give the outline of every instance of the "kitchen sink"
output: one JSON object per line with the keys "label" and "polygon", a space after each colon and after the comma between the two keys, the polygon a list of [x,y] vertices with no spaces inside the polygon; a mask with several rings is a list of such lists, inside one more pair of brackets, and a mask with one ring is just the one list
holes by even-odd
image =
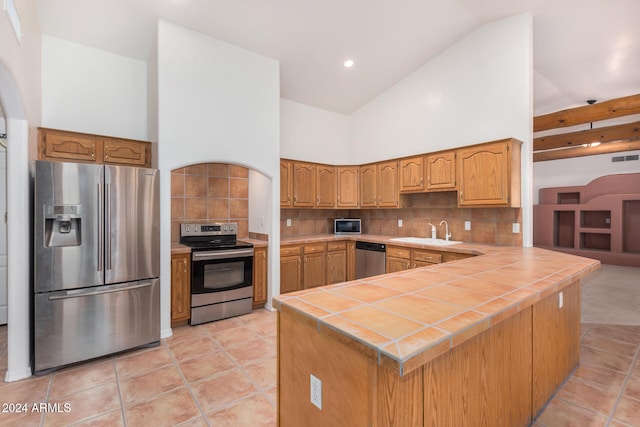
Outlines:
{"label": "kitchen sink", "polygon": [[442,239],[427,238],[415,237],[403,237],[399,238],[393,238],[389,240],[392,242],[413,243],[440,246],[445,246],[454,244],[463,243],[462,241],[455,241],[449,240],[449,241]]}

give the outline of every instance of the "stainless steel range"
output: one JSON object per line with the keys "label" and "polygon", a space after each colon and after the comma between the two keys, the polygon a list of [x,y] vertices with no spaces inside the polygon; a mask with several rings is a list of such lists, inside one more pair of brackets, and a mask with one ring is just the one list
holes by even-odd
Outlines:
{"label": "stainless steel range", "polygon": [[237,241],[237,223],[216,223],[214,224],[181,224],[180,235],[180,243],[192,248],[191,303],[191,325],[195,325],[249,313],[252,309],[253,290],[252,281],[253,255],[253,244]]}

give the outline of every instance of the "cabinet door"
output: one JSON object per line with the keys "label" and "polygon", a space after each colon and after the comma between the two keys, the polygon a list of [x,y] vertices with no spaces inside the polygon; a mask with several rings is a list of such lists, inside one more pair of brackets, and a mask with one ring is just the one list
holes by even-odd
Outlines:
{"label": "cabinet door", "polygon": [[387,257],[386,260],[386,272],[387,274],[396,272],[401,271],[408,270],[410,267],[410,260],[401,258]]}
{"label": "cabinet door", "polygon": [[150,167],[150,143],[139,141],[131,141],[103,139],[103,163],[139,167]]}
{"label": "cabinet door", "polygon": [[177,254],[171,256],[171,321],[176,322],[190,319],[190,254]]}
{"label": "cabinet door", "polygon": [[320,207],[334,207],[336,202],[336,170],[335,166],[321,165],[316,165],[316,202],[315,206]]}
{"label": "cabinet door", "polygon": [[315,203],[315,189],[316,185],[315,178],[315,165],[310,163],[294,162],[293,167],[293,206],[298,207],[313,207]]}
{"label": "cabinet door", "polygon": [[424,190],[424,156],[419,156],[406,159],[400,160],[400,192],[419,192]]}
{"label": "cabinet door", "polygon": [[360,207],[373,207],[377,206],[378,195],[377,194],[377,169],[376,165],[366,165],[360,167]]}
{"label": "cabinet door", "polygon": [[430,191],[451,191],[456,189],[456,152],[445,152],[432,155],[426,157],[427,190]]}
{"label": "cabinet door", "polygon": [[267,248],[254,248],[253,275],[253,308],[263,307],[267,300]]}
{"label": "cabinet door", "polygon": [[287,160],[280,160],[280,207],[292,207],[292,186],[293,182],[292,173],[292,162]]}
{"label": "cabinet door", "polygon": [[341,166],[337,168],[337,207],[359,207],[359,202],[358,192],[359,188],[359,166]]}
{"label": "cabinet door", "polygon": [[324,286],[326,284],[325,273],[326,269],[325,252],[318,252],[320,253],[306,254],[303,255],[303,285],[304,289],[307,289],[320,286]]}
{"label": "cabinet door", "polygon": [[332,284],[344,282],[347,280],[347,252],[345,248],[344,250],[327,251],[327,283]]}
{"label": "cabinet door", "polygon": [[287,256],[281,257],[280,262],[281,277],[280,282],[280,293],[283,294],[300,290],[302,289],[301,285],[302,281],[302,270],[301,255],[293,255],[291,256]]}
{"label": "cabinet door", "polygon": [[469,207],[482,205],[497,206],[509,206],[509,164],[508,143],[502,142],[458,150],[460,179],[459,186],[459,206],[465,206]]}
{"label": "cabinet door", "polygon": [[389,162],[385,162],[378,165],[378,206],[383,207],[398,207],[399,202],[398,189],[398,174],[397,161],[391,161]]}
{"label": "cabinet door", "polygon": [[356,280],[356,256],[355,241],[347,241],[347,281]]}
{"label": "cabinet door", "polygon": [[72,161],[90,163],[95,163],[100,158],[101,142],[96,138],[89,135],[85,135],[45,129],[39,129],[40,149],[40,159],[54,161]]}

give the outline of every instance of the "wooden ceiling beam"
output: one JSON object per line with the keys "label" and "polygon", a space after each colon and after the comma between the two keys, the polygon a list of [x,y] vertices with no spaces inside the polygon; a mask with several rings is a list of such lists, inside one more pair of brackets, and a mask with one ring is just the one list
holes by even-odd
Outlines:
{"label": "wooden ceiling beam", "polygon": [[640,139],[640,121],[631,123],[600,128],[555,135],[550,135],[533,139],[533,151],[545,150],[558,148],[577,147],[586,144],[595,142],[606,143],[616,141],[626,141]]}
{"label": "wooden ceiling beam", "polygon": [[535,117],[534,118],[534,132],[566,127],[587,123],[605,120],[628,115],[640,114],[640,94],[638,94],[581,107],[573,108]]}
{"label": "wooden ceiling beam", "polygon": [[595,147],[584,147],[580,146],[554,150],[550,150],[533,153],[533,161],[535,162],[570,158],[594,155],[636,150],[640,150],[640,141],[627,141],[625,142],[608,142]]}

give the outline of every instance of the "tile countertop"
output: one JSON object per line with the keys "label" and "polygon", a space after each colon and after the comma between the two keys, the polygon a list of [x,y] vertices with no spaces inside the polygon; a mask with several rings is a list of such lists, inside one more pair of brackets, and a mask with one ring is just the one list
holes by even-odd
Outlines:
{"label": "tile countertop", "polygon": [[[348,239],[372,241],[402,246],[425,248],[441,251],[473,253],[478,256],[431,266],[290,293],[274,297],[273,306],[280,311],[308,318],[317,323],[318,330],[344,341],[345,337],[368,353],[374,352],[380,363],[403,375],[476,335],[598,269],[600,261],[538,248],[505,247],[463,243],[445,247],[389,242],[389,236],[321,236],[320,240]],[[291,244],[318,241],[318,235],[283,239],[280,244]]]}

